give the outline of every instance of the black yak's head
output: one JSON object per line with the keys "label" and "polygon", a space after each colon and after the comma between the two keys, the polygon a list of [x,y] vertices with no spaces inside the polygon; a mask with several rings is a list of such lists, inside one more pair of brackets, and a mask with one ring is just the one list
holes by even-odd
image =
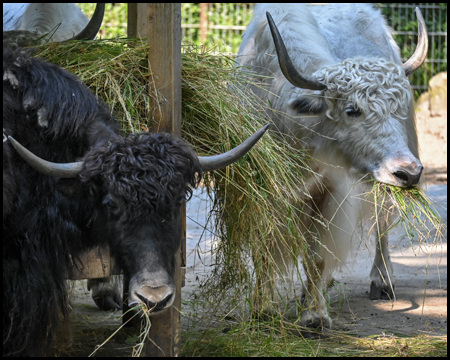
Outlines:
{"label": "black yak's head", "polygon": [[175,286],[173,277],[174,267],[174,256],[180,246],[181,232],[181,222],[180,206],[183,200],[189,199],[192,193],[192,187],[197,187],[202,175],[202,169],[196,154],[183,140],[163,133],[156,134],[143,133],[129,135],[125,138],[118,137],[92,149],[85,155],[82,170],[76,179],[61,179],[57,189],[74,198],[87,199],[95,209],[95,214],[91,225],[95,236],[110,244],[111,250],[119,264],[130,278],[129,303],[133,305],[142,302],[155,310],[160,310],[171,305],[175,295]]}
{"label": "black yak's head", "polygon": [[130,278],[129,291],[129,305],[144,303],[155,310],[161,310],[171,305],[175,294],[174,277],[175,255],[180,246],[181,232],[181,222],[180,206],[183,200],[191,197],[193,187],[197,186],[204,171],[213,171],[229,165],[241,158],[254,146],[268,128],[268,124],[242,143],[231,150],[222,154],[199,158],[189,145],[182,140],[167,134],[155,134],[145,133],[128,135],[125,139],[114,135],[100,141],[88,151],[78,163],[52,163],[40,158],[25,148],[10,136],[8,138],[22,158],[38,171],[46,175],[61,178],[58,182],[57,189],[75,201],[82,201],[92,207],[92,216],[88,216],[89,221],[83,228],[90,238],[110,245],[113,254],[124,271]]}

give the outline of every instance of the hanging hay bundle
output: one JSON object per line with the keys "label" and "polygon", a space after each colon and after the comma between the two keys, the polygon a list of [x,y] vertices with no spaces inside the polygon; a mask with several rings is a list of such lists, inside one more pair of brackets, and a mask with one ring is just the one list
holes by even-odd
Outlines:
{"label": "hanging hay bundle", "polygon": [[[256,273],[271,273],[275,266],[274,251],[274,238],[282,238],[293,259],[300,255],[307,256],[308,246],[305,240],[305,231],[298,216],[302,209],[302,203],[297,199],[310,196],[302,192],[308,187],[300,185],[315,175],[308,166],[308,153],[294,148],[285,141],[280,141],[269,131],[244,158],[225,169],[205,175],[204,185],[214,196],[215,231],[219,239],[215,254],[215,268],[203,287],[204,293],[215,299],[215,306],[219,305],[225,294],[231,295],[242,304],[243,288],[252,292]],[[230,150],[264,125],[264,105],[239,90],[238,82],[253,80],[247,76],[244,81],[233,67],[233,59],[222,56],[217,56],[202,49],[184,47],[182,57],[182,137],[192,144],[199,155],[212,155]],[[36,55],[60,66],[75,74],[101,98],[110,104],[126,133],[146,131],[152,128],[152,101],[157,91],[149,80],[147,61],[148,45],[125,39],[112,41],[74,42],[41,46]],[[404,222],[416,228],[424,225],[416,220],[424,216],[433,220],[432,227],[437,228],[437,234],[443,235],[440,223],[420,191],[395,188],[381,193],[394,196],[391,201]],[[380,188],[377,183],[373,190],[376,199],[380,199]],[[412,221],[408,209],[414,209]],[[422,199],[418,204],[414,199]],[[294,210],[293,203],[299,208]],[[296,263],[297,270],[301,267]]]}

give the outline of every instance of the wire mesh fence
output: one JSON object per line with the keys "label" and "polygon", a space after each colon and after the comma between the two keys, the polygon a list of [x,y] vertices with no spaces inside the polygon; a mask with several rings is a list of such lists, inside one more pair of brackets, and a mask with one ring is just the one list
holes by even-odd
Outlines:
{"label": "wire mesh fence", "polygon": [[209,48],[214,47],[218,52],[232,54],[237,54],[240,44],[242,35],[250,21],[252,16],[253,10],[255,4],[251,3],[204,3],[202,4],[182,3],[182,37],[185,41],[193,43],[197,45],[203,44]]}
{"label": "wire mesh fence", "polygon": [[402,58],[405,61],[412,55],[417,43],[417,19],[414,11],[416,6],[419,7],[426,23],[428,33],[429,47],[427,58],[424,65],[414,73],[410,79],[414,89],[421,93],[428,89],[428,82],[432,76],[443,71],[447,71],[447,4],[441,3],[383,3],[379,5],[389,24],[393,29],[393,34],[395,39],[400,46]]}

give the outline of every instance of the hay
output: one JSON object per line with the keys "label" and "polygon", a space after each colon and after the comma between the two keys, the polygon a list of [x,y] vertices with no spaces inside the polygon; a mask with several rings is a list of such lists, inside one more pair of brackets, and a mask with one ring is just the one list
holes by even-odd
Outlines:
{"label": "hay", "polygon": [[[220,239],[215,252],[215,267],[211,275],[201,286],[206,299],[212,299],[213,311],[220,306],[223,313],[241,304],[245,298],[250,309],[255,273],[271,273],[276,264],[272,256],[275,238],[282,238],[289,247],[293,259],[301,255],[306,256],[308,249],[302,225],[298,216],[303,203],[295,201],[299,209],[293,210],[294,199],[299,199],[300,184],[313,174],[308,165],[308,152],[295,149],[285,141],[281,142],[269,131],[245,157],[233,165],[213,173],[205,174],[205,188],[214,195],[215,232]],[[233,66],[233,59],[190,46],[184,46],[182,57],[182,137],[192,144],[199,155],[212,155],[230,150],[266,123],[261,114],[265,111],[264,105],[240,91],[236,84],[242,81],[253,81],[250,77],[241,80]],[[144,131],[152,128],[152,100],[156,97],[152,84],[148,79],[147,55],[149,46],[135,40],[123,39],[119,40],[99,40],[92,42],[72,42],[40,46],[36,55],[56,64],[75,74],[101,98],[110,104],[121,123],[125,133]],[[418,193],[390,187],[388,192],[380,190],[377,184],[374,189],[376,199],[394,195],[393,205],[397,206],[404,201],[407,207],[434,219],[433,228],[441,229],[431,208],[424,205],[429,201],[417,203]],[[401,218],[416,229],[421,224],[407,216]],[[227,302],[228,309],[217,299],[223,299],[230,295],[236,302]],[[258,260],[265,259],[252,264],[251,257]],[[400,214],[408,213],[400,207]]]}
{"label": "hay", "polygon": [[35,55],[59,66],[78,76],[95,94],[111,106],[120,121],[125,134],[149,130],[148,117],[150,109],[150,97],[152,93],[149,89],[150,84],[147,78],[148,72],[146,57],[148,53],[148,46],[128,40],[114,41],[107,41],[98,40],[79,42],[55,43],[47,44],[37,47],[38,51]]}
{"label": "hay", "polygon": [[403,226],[412,247],[415,238],[419,245],[423,243],[435,245],[441,244],[445,237],[446,231],[446,225],[441,223],[440,217],[430,198],[426,195],[422,189],[416,187],[406,188],[401,188],[377,182],[373,182],[372,190],[367,194],[368,198],[374,199],[375,214],[379,213],[379,209],[385,209],[388,214],[394,215],[397,219],[387,231],[392,229],[397,226]]}

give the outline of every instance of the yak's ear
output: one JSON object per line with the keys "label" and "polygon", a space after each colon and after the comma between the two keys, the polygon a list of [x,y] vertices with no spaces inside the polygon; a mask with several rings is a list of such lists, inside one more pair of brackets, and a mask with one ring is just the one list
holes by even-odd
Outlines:
{"label": "yak's ear", "polygon": [[68,198],[76,200],[77,199],[81,199],[85,197],[83,189],[81,182],[78,179],[74,178],[62,178],[57,182],[56,186],[56,190],[58,191],[65,196],[69,197]]}

